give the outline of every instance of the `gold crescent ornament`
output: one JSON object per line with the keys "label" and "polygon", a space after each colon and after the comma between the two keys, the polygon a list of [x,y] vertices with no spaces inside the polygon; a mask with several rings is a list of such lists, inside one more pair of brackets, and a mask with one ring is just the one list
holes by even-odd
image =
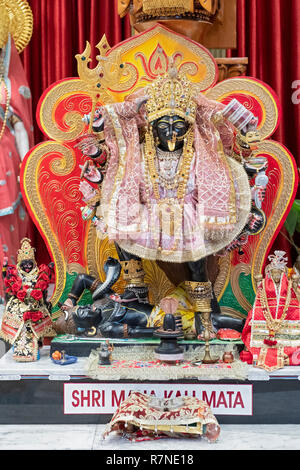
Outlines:
{"label": "gold crescent ornament", "polygon": [[88,330],[87,335],[88,336],[90,337],[95,336],[97,331],[95,327],[94,326],[92,327]]}
{"label": "gold crescent ornament", "polygon": [[[29,43],[32,36],[33,26],[33,16],[31,8],[26,0],[0,0],[0,9],[1,13],[0,22],[0,48],[4,38],[3,34],[8,30],[14,40],[18,53],[21,53]],[[1,15],[5,8],[7,13],[8,14]],[[7,33],[6,41],[7,43],[8,35]]]}

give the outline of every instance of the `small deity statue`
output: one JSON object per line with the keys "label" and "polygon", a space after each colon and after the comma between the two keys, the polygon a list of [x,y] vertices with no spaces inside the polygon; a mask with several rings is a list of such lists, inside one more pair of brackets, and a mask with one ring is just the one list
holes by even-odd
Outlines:
{"label": "small deity statue", "polygon": [[50,283],[52,265],[48,266],[44,265],[37,266],[35,259],[34,250],[29,239],[26,238],[21,241],[21,246],[17,255],[17,266],[7,265],[3,273],[7,296],[8,300],[6,304],[1,327],[0,336],[6,341],[13,345],[13,359],[19,362],[23,362],[36,361],[39,357],[39,348],[41,341],[45,336],[52,337],[56,335],[50,313],[50,305],[47,300],[47,290]]}
{"label": "small deity statue", "polygon": [[249,313],[242,334],[242,339],[247,349],[241,352],[240,359],[268,371],[276,370],[287,365],[294,365],[299,363],[298,356],[300,345],[300,303],[299,276],[294,275],[289,276],[287,265],[287,259],[284,251],[275,251],[273,255],[269,256],[270,263],[265,267],[265,279],[260,275],[257,279],[257,293],[253,307]]}
{"label": "small deity statue", "polygon": [[103,344],[102,344],[99,350],[99,364],[104,365],[110,365],[112,361],[112,352],[114,348],[113,345],[110,344],[108,340]]}
{"label": "small deity statue", "polygon": [[[232,100],[227,106],[208,99],[172,64],[166,74],[158,78],[146,88],[136,92],[123,102],[97,108],[94,116],[84,117],[93,120],[94,141],[87,135],[88,145],[85,149],[85,155],[92,157],[93,180],[98,185],[97,189],[88,181],[90,164],[83,169],[84,181],[81,188],[87,207],[82,209],[84,218],[92,219],[100,238],[107,237],[114,242],[121,262],[125,266],[133,266],[136,273],[138,264],[142,273],[142,259],[154,260],[160,263],[183,263],[188,271],[185,287],[195,314],[196,338],[204,331],[200,312],[211,313],[211,329],[213,336],[220,327],[242,330],[245,321],[221,314],[208,275],[208,257],[243,245],[249,236],[262,229],[265,223],[263,214],[256,204],[261,202],[267,177],[251,192],[249,180],[266,168],[265,162],[255,162],[252,156],[252,149],[260,137],[256,127],[257,119],[236,100]],[[148,305],[148,290],[141,277],[134,279],[128,270],[129,281],[124,294],[113,298],[125,310],[129,301],[137,299],[143,312]],[[100,158],[102,145],[106,156],[105,164],[94,164],[95,160]],[[96,280],[84,275],[89,288]],[[116,273],[120,268],[115,264]]]}

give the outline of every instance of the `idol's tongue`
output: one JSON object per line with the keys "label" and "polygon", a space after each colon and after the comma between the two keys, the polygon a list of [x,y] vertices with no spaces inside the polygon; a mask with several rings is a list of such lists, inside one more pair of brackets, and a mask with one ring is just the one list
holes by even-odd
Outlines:
{"label": "idol's tongue", "polygon": [[173,152],[175,148],[175,145],[176,141],[171,140],[167,141],[168,145],[168,147],[169,151]]}
{"label": "idol's tongue", "polygon": [[168,145],[168,148],[170,152],[174,151],[176,143],[176,134],[174,131],[173,134],[172,139],[167,141]]}

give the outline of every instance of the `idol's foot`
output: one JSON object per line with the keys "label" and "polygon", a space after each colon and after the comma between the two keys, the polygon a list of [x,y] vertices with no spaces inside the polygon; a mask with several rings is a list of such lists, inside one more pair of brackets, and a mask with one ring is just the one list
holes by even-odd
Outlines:
{"label": "idol's foot", "polygon": [[111,295],[111,298],[115,301],[119,303],[128,304],[128,303],[137,301],[140,303],[144,304],[149,303],[148,296],[148,287],[146,286],[134,286],[130,287],[126,287],[124,293],[120,295],[116,294]]}
{"label": "idol's foot", "polygon": [[106,278],[104,282],[99,284],[94,291],[92,295],[93,301],[100,300],[111,291],[112,286],[117,282],[120,276],[121,272],[121,265],[119,261],[115,258],[109,257],[106,262],[104,266],[104,270],[106,275]]}

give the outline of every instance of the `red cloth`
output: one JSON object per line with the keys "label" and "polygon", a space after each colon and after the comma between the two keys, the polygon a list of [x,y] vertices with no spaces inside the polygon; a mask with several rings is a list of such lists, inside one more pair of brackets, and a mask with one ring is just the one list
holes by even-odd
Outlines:
{"label": "red cloth", "polygon": [[246,362],[251,365],[253,361],[253,357],[251,353],[248,351],[247,351],[243,350],[245,351],[241,351],[240,356],[240,360],[244,362]]}
{"label": "red cloth", "polygon": [[[27,132],[29,140],[29,147],[33,146],[32,117],[31,99],[28,84],[20,58],[13,41],[7,41],[4,61],[5,67],[5,83],[9,90],[10,96],[9,102],[10,108],[10,113],[16,114],[22,121]],[[20,193],[20,188],[17,181],[19,174],[19,169],[21,161],[16,147],[14,135],[12,133],[12,129],[9,125],[9,121],[6,122],[5,130],[1,140],[0,153],[0,215],[12,212],[15,204],[16,204]],[[1,89],[1,107],[4,113],[8,99],[7,92],[2,82]],[[1,115],[1,128],[3,121]]]}
{"label": "red cloth", "polygon": [[[284,363],[284,354],[287,360],[287,364],[294,365],[295,352],[299,350],[300,346],[300,307],[295,292],[291,288],[291,299],[288,308],[287,314],[281,328],[275,337],[277,343],[273,348],[264,342],[265,338],[268,342],[269,332],[261,302],[262,288],[262,284],[258,289],[256,299],[253,308],[249,313],[242,334],[242,339],[248,350],[253,355],[254,361],[258,361],[257,365],[270,370],[283,367]],[[273,319],[282,317],[287,296],[288,288],[288,278],[284,272],[281,280],[280,291],[277,296],[273,280],[268,275],[264,281],[270,313]]]}
{"label": "red cloth", "polygon": [[217,333],[217,338],[221,340],[237,340],[241,339],[241,333],[235,330],[227,328],[221,328],[223,329],[219,329]]}
{"label": "red cloth", "polygon": [[2,273],[3,266],[4,260],[4,256],[2,244],[0,242],[0,303],[4,301],[5,290]]}

